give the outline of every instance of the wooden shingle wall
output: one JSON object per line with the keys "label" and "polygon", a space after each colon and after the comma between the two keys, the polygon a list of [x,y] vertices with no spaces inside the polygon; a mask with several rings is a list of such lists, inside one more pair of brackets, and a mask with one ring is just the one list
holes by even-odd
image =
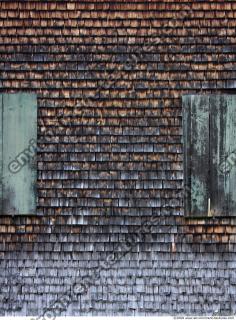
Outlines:
{"label": "wooden shingle wall", "polygon": [[[0,314],[38,315],[64,292],[70,290],[77,278],[84,282],[112,252],[124,251],[124,256],[111,266],[101,271],[101,275],[88,289],[88,294],[73,295],[61,314],[72,315],[145,315],[187,313],[218,313],[231,314],[236,311],[236,273],[235,269],[236,227],[234,219],[206,219],[188,220],[183,215],[183,191],[182,117],[181,96],[186,94],[235,93],[236,62],[236,1],[172,1],[45,1],[0,1],[0,92],[33,92],[37,94],[39,111],[38,126],[38,207],[36,216],[0,217]],[[147,221],[151,221],[152,227],[138,229]],[[129,250],[124,249],[124,244],[130,243],[130,236],[133,244]]]}

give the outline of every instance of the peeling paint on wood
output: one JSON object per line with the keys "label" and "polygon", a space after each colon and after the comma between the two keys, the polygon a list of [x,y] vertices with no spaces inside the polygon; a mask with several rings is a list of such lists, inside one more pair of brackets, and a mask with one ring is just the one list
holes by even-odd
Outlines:
{"label": "peeling paint on wood", "polygon": [[236,190],[235,186],[236,176],[236,163],[229,164],[230,170],[221,171],[222,163],[227,170],[225,162],[230,161],[229,157],[236,149],[235,140],[236,142],[236,98],[232,96],[222,95],[192,95],[183,98],[184,125],[185,165],[185,178],[186,184],[189,188],[186,213],[192,216],[207,216],[207,212],[214,216],[231,216],[236,215]]}
{"label": "peeling paint on wood", "polygon": [[185,118],[184,127],[186,128],[184,133],[185,139],[185,166],[186,168],[185,173],[187,180],[185,185],[189,187],[189,191],[187,195],[188,207],[188,214],[195,216],[202,216],[207,215],[209,192],[208,190],[209,178],[209,115],[208,102],[202,96],[187,96],[183,98]]}
{"label": "peeling paint on wood", "polygon": [[[210,167],[211,169],[210,173],[211,189],[212,209],[213,215],[222,216],[231,216],[236,215],[236,167],[235,163],[230,163],[230,156],[236,149],[236,97],[223,95],[221,96],[213,96],[210,98],[211,112],[211,163]],[[223,171],[219,170],[219,169],[223,163],[226,170]],[[227,161],[228,163],[229,168],[227,168]]]}

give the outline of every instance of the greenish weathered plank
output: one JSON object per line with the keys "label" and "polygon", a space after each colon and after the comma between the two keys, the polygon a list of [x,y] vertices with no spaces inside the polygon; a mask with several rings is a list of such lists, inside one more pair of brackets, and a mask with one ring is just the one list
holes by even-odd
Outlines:
{"label": "greenish weathered plank", "polygon": [[191,191],[190,187],[191,181],[190,176],[191,178],[190,156],[191,140],[191,126],[189,125],[191,122],[191,96],[183,96],[182,99],[182,104],[183,108],[182,111],[183,127],[183,131],[184,161],[184,190],[183,194],[184,206],[185,214],[187,215],[191,215]]}
{"label": "greenish weathered plank", "polygon": [[211,211],[214,216],[236,216],[236,100],[235,96],[223,95],[220,96],[211,96],[210,100],[211,112],[211,137],[210,142],[212,155],[211,158],[210,174],[211,190]]}
{"label": "greenish weathered plank", "polygon": [[37,106],[36,95],[27,93],[21,93],[17,94],[3,94],[3,101],[2,126],[3,152],[3,173],[4,177],[3,190],[3,214],[34,214],[36,211],[36,181],[37,175],[35,163],[36,159],[37,123]]}
{"label": "greenish weathered plank", "polygon": [[209,97],[205,96],[191,96],[191,130],[192,134],[191,139],[191,148],[190,152],[191,154],[191,215],[196,216],[207,216],[208,211],[209,189]]}
{"label": "greenish weathered plank", "polygon": [[1,201],[0,210],[1,210],[0,215],[2,212],[2,199],[3,195],[2,191],[3,179],[3,164],[2,159],[3,161],[2,152],[3,145],[2,136],[2,122],[3,104],[3,96],[4,95],[0,94],[0,180],[0,197]]}
{"label": "greenish weathered plank", "polygon": [[227,195],[228,205],[228,214],[231,216],[236,216],[236,96],[228,96],[227,101],[227,106],[226,129],[226,137],[225,141],[226,145],[226,151],[228,155],[227,161],[230,166],[229,175],[228,173],[227,180],[226,189],[225,191]]}
{"label": "greenish weathered plank", "polygon": [[185,213],[193,217],[210,215],[217,216],[236,216],[236,97],[231,95],[216,95],[202,96],[196,95],[194,96],[187,96],[183,99],[184,115],[183,119],[184,133],[184,152],[185,182],[190,190],[188,197]]}
{"label": "greenish weathered plank", "polygon": [[195,217],[200,216],[207,216],[208,212],[209,188],[209,97],[197,95],[183,96],[183,108],[184,116],[183,114],[184,144],[184,159],[185,189],[185,211],[186,215]]}
{"label": "greenish weathered plank", "polygon": [[210,102],[209,100],[210,108],[210,164],[210,207],[212,216],[217,216],[228,215],[228,196],[226,192],[228,181],[228,173],[225,171],[226,147],[227,126],[226,125],[228,113],[227,106],[227,97],[221,95],[216,96],[210,96]]}

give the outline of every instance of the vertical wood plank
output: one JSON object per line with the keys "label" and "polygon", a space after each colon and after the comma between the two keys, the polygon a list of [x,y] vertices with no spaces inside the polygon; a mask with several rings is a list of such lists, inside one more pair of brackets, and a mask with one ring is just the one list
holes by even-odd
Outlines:
{"label": "vertical wood plank", "polygon": [[228,155],[227,161],[230,166],[230,170],[228,175],[228,179],[226,187],[226,191],[228,204],[228,214],[231,216],[236,216],[236,97],[231,95],[227,99],[227,106],[226,129],[226,140],[225,138],[226,146],[226,151]]}
{"label": "vertical wood plank", "polygon": [[208,209],[209,189],[209,134],[210,136],[209,127],[209,96],[198,96],[191,96],[191,130],[192,134],[191,139],[191,146],[190,150],[191,160],[191,215],[196,216],[207,216]]}
{"label": "vertical wood plank", "polygon": [[211,186],[212,214],[215,216],[236,216],[236,98],[233,96],[221,95],[223,96],[213,96],[210,101],[211,109],[211,124],[212,128],[211,133],[211,139],[210,143],[212,152],[211,163],[211,169],[210,176]]}
{"label": "vertical wood plank", "polygon": [[3,175],[3,151],[2,153],[3,145],[3,137],[2,126],[2,122],[3,104],[3,96],[4,95],[0,94],[0,180],[0,200],[1,198],[0,204],[0,208],[1,212],[0,213],[2,213],[2,205],[3,191],[2,193],[3,188],[3,186],[2,188],[4,178]]}
{"label": "vertical wood plank", "polygon": [[185,214],[189,216],[206,216],[208,209],[209,187],[208,188],[209,180],[209,105],[209,98],[206,96],[200,96],[190,95],[182,97],[183,105],[183,124],[184,158],[184,173],[185,177],[184,181],[185,185]]}
{"label": "vertical wood plank", "polygon": [[228,182],[228,175],[226,172],[225,159],[226,161],[226,140],[227,130],[226,126],[227,112],[227,99],[223,96],[217,95],[219,96],[210,96],[210,128],[211,126],[210,135],[210,188],[211,210],[212,215],[215,216],[228,215],[228,201],[226,191],[227,186]]}
{"label": "vertical wood plank", "polygon": [[218,216],[236,216],[236,116],[236,97],[231,95],[214,95],[206,96],[194,95],[183,98],[183,114],[184,148],[184,165],[185,183],[190,190],[186,203],[185,210],[186,214],[194,217],[201,216],[207,216],[209,204],[210,204],[211,215]]}
{"label": "vertical wood plank", "polygon": [[4,214],[34,214],[36,207],[36,194],[35,189],[37,173],[36,172],[36,166],[34,165],[36,153],[37,129],[37,107],[36,94],[20,93],[18,94],[4,94],[3,97],[3,142],[3,170],[4,174],[3,193],[3,210]]}
{"label": "vertical wood plank", "polygon": [[184,211],[187,216],[191,215],[191,188],[190,190],[191,181],[190,177],[191,175],[190,158],[191,136],[191,125],[190,127],[191,119],[191,96],[183,96],[182,98],[182,102],[183,110],[182,108],[183,136],[183,149],[184,171],[184,190],[183,194],[184,206]]}

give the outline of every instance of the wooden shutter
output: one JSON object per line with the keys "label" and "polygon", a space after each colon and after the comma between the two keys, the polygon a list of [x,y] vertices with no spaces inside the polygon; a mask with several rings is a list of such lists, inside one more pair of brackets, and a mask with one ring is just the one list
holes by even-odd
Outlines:
{"label": "wooden shutter", "polygon": [[211,206],[212,214],[216,216],[232,216],[236,215],[236,139],[236,96],[231,96],[224,95],[220,96],[210,96],[211,116],[211,124],[210,122],[211,130],[211,160],[210,165],[211,169],[210,173],[211,191]]}
{"label": "wooden shutter", "polygon": [[35,214],[36,210],[36,180],[37,176],[36,161],[37,122],[37,103],[36,94],[22,93],[16,94],[1,94],[0,101],[0,110],[1,152],[0,159],[1,163],[0,167],[2,179],[1,188],[1,213],[13,215],[18,214]]}
{"label": "wooden shutter", "polygon": [[185,159],[184,163],[185,171],[185,210],[189,216],[202,216],[207,214],[209,194],[209,106],[209,97],[199,96],[183,96],[183,111],[184,115],[183,119],[184,137],[184,149]]}
{"label": "wooden shutter", "polygon": [[186,214],[194,217],[211,215],[216,216],[231,216],[236,215],[236,116],[236,97],[225,95],[212,95],[208,96],[204,95],[183,96],[183,125],[184,147],[185,201],[185,210]]}

